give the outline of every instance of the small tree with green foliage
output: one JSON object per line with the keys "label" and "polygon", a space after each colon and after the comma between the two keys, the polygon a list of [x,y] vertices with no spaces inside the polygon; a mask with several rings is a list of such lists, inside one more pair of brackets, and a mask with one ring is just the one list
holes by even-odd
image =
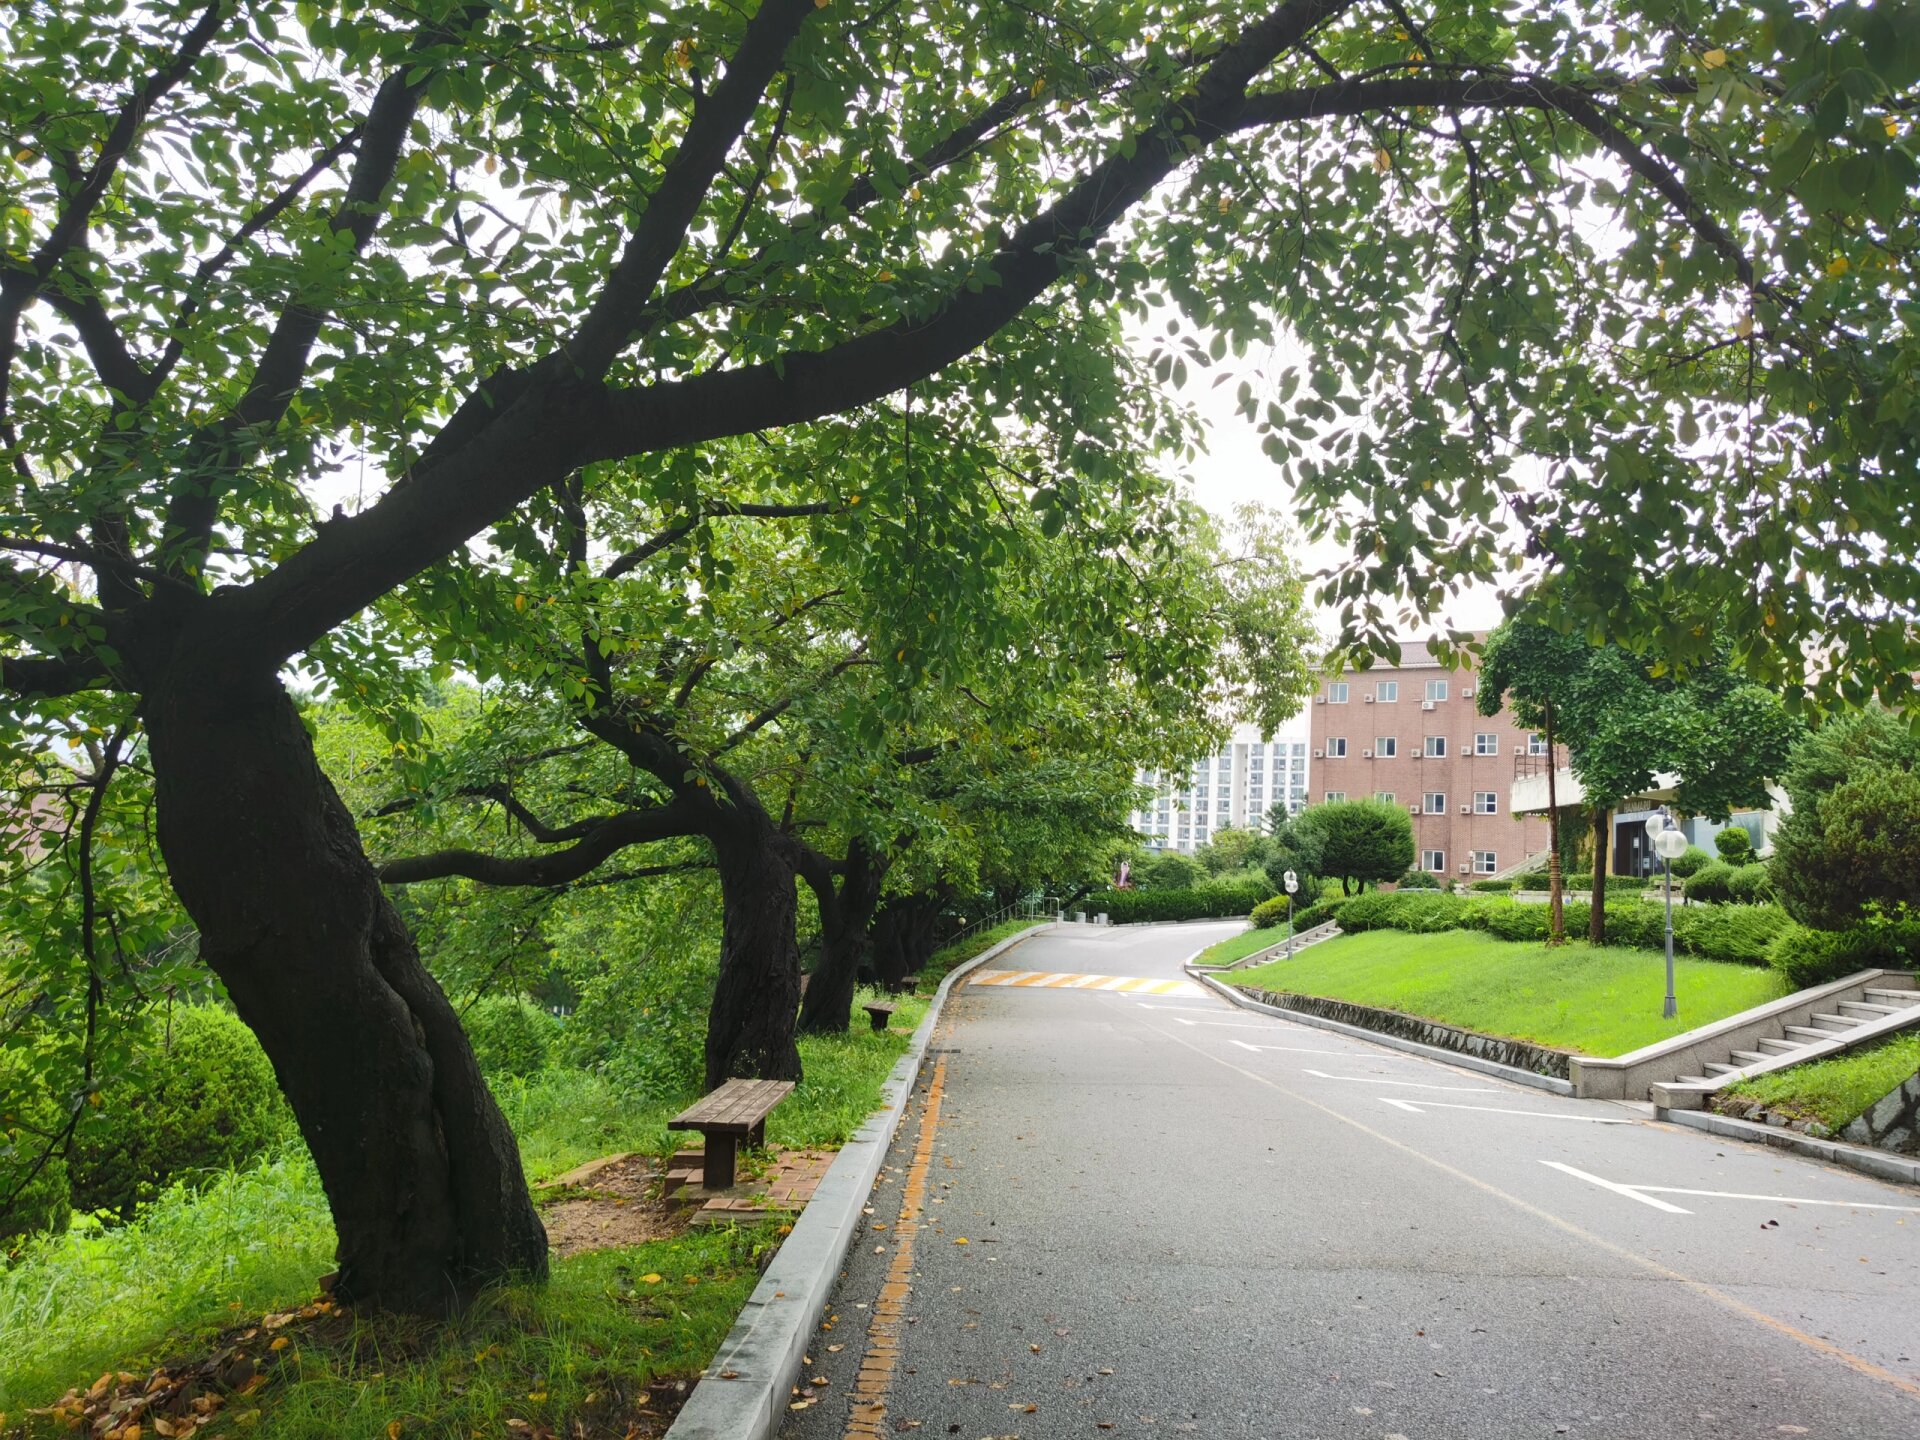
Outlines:
{"label": "small tree with green foliage", "polygon": [[1739,866],[1747,863],[1753,852],[1752,840],[1747,830],[1740,826],[1729,826],[1717,832],[1714,837],[1715,848],[1720,858],[1730,865]]}
{"label": "small tree with green foliage", "polygon": [[1343,895],[1398,878],[1412,866],[1415,858],[1415,838],[1410,818],[1401,807],[1383,800],[1369,798],[1330,802],[1310,807],[1289,824],[1285,842],[1314,857],[1316,873],[1341,880]]}

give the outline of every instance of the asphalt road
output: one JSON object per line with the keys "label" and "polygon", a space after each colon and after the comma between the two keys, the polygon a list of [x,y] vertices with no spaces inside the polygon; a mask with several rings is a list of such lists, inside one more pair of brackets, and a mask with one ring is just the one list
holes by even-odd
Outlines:
{"label": "asphalt road", "polygon": [[[1176,1433],[1220,1437],[1517,1440],[1519,1436],[1920,1438],[1920,1191],[1653,1121],[1647,1108],[1567,1099],[1231,1007],[1209,994],[1149,995],[974,983],[956,992],[808,1367],[784,1440],[895,1434],[1022,1438]],[[1000,966],[1036,972],[1177,978],[1179,961],[1237,925],[1058,930],[1022,944]]]}

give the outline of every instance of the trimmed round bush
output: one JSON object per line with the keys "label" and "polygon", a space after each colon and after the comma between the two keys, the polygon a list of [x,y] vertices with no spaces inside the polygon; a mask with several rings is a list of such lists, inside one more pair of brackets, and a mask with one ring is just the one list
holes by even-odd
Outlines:
{"label": "trimmed round bush", "polygon": [[1342,898],[1329,898],[1296,910],[1294,920],[1296,932],[1301,933],[1327,923],[1340,920],[1344,907],[1349,901]]}
{"label": "trimmed round bush", "polygon": [[1727,886],[1729,897],[1733,902],[1749,905],[1764,903],[1774,898],[1770,869],[1765,863],[1751,863],[1736,867],[1728,877]]}
{"label": "trimmed round bush", "polygon": [[1714,857],[1702,847],[1690,844],[1683,853],[1671,862],[1671,870],[1674,875],[1683,879],[1693,876],[1702,868],[1712,862]]}
{"label": "trimmed round bush", "polygon": [[0,1051],[0,1253],[15,1239],[42,1232],[60,1233],[67,1228],[72,1212],[67,1163],[61,1155],[52,1155],[18,1194],[13,1194],[27,1170],[33,1166],[46,1148],[47,1136],[57,1133],[63,1121],[60,1108],[30,1068],[26,1057],[15,1051]]}
{"label": "trimmed round bush", "polygon": [[70,1158],[70,1180],[75,1209],[110,1212],[125,1221],[176,1181],[189,1181],[250,1163],[293,1134],[292,1116],[279,1090],[271,1065],[251,1031],[234,1014],[213,1006],[182,1006],[148,1017],[132,1070],[102,1086],[98,1122],[82,1129]]}
{"label": "trimmed round bush", "polygon": [[1607,905],[1604,923],[1604,938],[1607,945],[1634,948],[1665,949],[1665,906],[1632,901]]}
{"label": "trimmed round bush", "polygon": [[1397,890],[1440,890],[1446,888],[1439,877],[1427,871],[1419,870],[1410,870],[1400,877],[1396,883]]}
{"label": "trimmed round bush", "polygon": [[1726,903],[1732,901],[1731,883],[1735,868],[1723,861],[1713,861],[1702,867],[1684,882],[1684,895],[1687,900],[1714,903]]}
{"label": "trimmed round bush", "polygon": [[1743,826],[1729,826],[1716,833],[1714,841],[1719,857],[1730,865],[1737,866],[1746,864],[1752,858],[1753,848],[1751,836]]}
{"label": "trimmed round bush", "polygon": [[462,1012],[462,1022],[483,1073],[490,1079],[531,1076],[548,1066],[561,1029],[560,1021],[520,996],[484,996]]}
{"label": "trimmed round bush", "polygon": [[1160,922],[1249,915],[1254,908],[1271,896],[1271,887],[1264,884],[1213,885],[1171,890],[1105,890],[1089,896],[1078,906],[1091,915],[1105,913],[1113,924]]}
{"label": "trimmed round bush", "polygon": [[1510,879],[1482,879],[1470,882],[1468,888],[1471,892],[1487,894],[1508,894],[1515,888],[1514,881]]}
{"label": "trimmed round bush", "polygon": [[1281,895],[1262,902],[1254,907],[1249,916],[1250,923],[1256,928],[1272,928],[1284,922],[1287,917],[1289,907],[1288,897]]}

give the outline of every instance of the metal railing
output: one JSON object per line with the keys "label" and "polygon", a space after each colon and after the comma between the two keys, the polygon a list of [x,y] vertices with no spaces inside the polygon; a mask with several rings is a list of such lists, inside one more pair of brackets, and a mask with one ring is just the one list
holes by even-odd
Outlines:
{"label": "metal railing", "polygon": [[942,948],[958,943],[975,934],[1015,918],[1032,919],[1051,918],[1056,912],[1055,902],[1049,897],[1041,896],[1017,901],[994,912],[987,916],[969,923],[940,943]]}

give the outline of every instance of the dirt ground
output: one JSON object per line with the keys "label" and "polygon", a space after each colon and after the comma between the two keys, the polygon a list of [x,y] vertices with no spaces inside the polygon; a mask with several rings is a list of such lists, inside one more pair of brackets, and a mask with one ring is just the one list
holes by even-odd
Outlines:
{"label": "dirt ground", "polygon": [[631,1245],[681,1234],[687,1228],[688,1210],[664,1203],[659,1197],[659,1177],[655,1161],[644,1155],[626,1155],[595,1161],[543,1185],[540,1209],[554,1256],[563,1257],[591,1250]]}

